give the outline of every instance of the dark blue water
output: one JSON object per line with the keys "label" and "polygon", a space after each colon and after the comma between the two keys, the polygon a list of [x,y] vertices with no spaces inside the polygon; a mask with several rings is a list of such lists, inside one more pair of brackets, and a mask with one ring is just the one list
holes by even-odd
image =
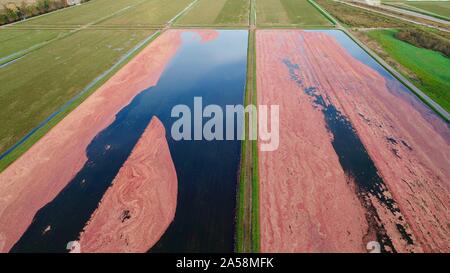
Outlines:
{"label": "dark blue water", "polygon": [[[358,196],[366,210],[366,219],[369,225],[369,233],[373,233],[380,244],[383,251],[396,251],[391,240],[382,224],[375,208],[371,201],[370,196],[374,197],[394,215],[400,212],[394,199],[388,197],[386,187],[366,149],[361,141],[349,119],[334,106],[328,98],[320,94],[317,90],[318,86],[307,86],[304,82],[300,75],[300,70],[308,68],[303,68],[286,58],[283,61],[287,68],[291,80],[295,82],[303,92],[312,98],[312,103],[314,107],[321,109],[328,131],[333,134],[332,145],[339,159],[340,164],[346,175],[354,179],[358,192]],[[396,226],[403,239],[410,244],[414,243],[410,235],[402,224],[397,224]]]}
{"label": "dark blue water", "polygon": [[175,219],[164,236],[153,250],[161,252],[232,252],[234,242],[234,230],[236,187],[240,155],[240,141],[174,141],[170,135],[172,123],[176,120],[170,116],[173,105],[184,104],[193,108],[193,97],[202,97],[204,104],[216,104],[220,106],[242,104],[246,77],[247,31],[224,31],[215,40],[205,43],[200,42],[200,37],[194,33],[184,33],[182,46],[166,68],[157,85],[141,92],[117,114],[114,122],[95,137],[86,150],[88,160],[78,174],[59,195],[36,214],[32,224],[13,248],[11,252],[65,252],[66,244],[70,241],[75,240],[97,206],[102,197],[154,115],[163,122],[167,132],[166,136],[178,177],[178,201]]}

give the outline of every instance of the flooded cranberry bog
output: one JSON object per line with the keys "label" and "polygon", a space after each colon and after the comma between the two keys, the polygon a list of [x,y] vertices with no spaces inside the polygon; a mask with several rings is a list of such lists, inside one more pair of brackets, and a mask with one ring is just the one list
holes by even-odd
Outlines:
{"label": "flooded cranberry bog", "polygon": [[[184,104],[193,109],[194,97],[202,97],[203,105],[215,104],[221,106],[243,104],[246,75],[247,47],[248,32],[244,30],[167,30],[95,93],[70,114],[0,175],[2,190],[0,194],[0,252],[65,252],[68,242],[78,240],[84,228],[95,234],[90,225],[102,227],[92,214],[99,207],[96,216],[104,214],[104,206],[114,207],[114,193],[121,190],[110,187],[114,179],[131,179],[135,177],[173,177],[158,173],[158,169],[170,171],[170,163],[176,168],[177,191],[176,200],[172,198],[160,199],[169,203],[158,207],[162,210],[176,207],[176,211],[167,230],[152,230],[164,235],[152,244],[151,252],[232,252],[234,247],[234,232],[236,189],[240,157],[240,141],[173,140],[170,134],[172,124],[176,119],[170,116],[174,105]],[[153,117],[157,117],[164,126],[171,159],[152,167],[147,164],[145,158],[139,162],[147,167],[134,166],[132,161],[143,153],[139,150],[132,152],[137,143],[152,143],[161,147],[160,141],[140,140],[146,130],[151,130],[149,124]],[[138,210],[115,209],[119,215],[109,215],[120,219],[119,224],[139,216],[132,212],[143,212],[138,203]],[[150,217],[136,222],[132,226],[139,226],[155,220]],[[133,236],[119,233],[104,237],[105,241],[124,236]],[[106,205],[98,207],[100,202],[107,191]],[[166,183],[168,179],[161,179],[158,183]],[[100,252],[108,249],[96,247]]]}
{"label": "flooded cranberry bog", "polygon": [[247,87],[247,92],[255,91],[248,103],[256,100],[258,105],[279,105],[279,147],[274,151],[252,151],[250,161],[252,185],[246,197],[252,206],[245,222],[252,236],[249,243],[259,242],[257,250],[264,252],[367,252],[370,246],[385,252],[449,252],[448,211],[450,204],[450,126],[438,116],[343,32],[336,30],[256,29],[248,48],[249,30],[168,29],[164,32],[19,158],[0,174],[0,252],[67,252],[67,244],[83,252],[233,252],[236,248],[236,215],[239,211],[237,186],[241,159],[241,142],[234,127],[235,140],[174,140],[171,126],[178,120],[171,112],[178,104],[194,110],[188,121],[194,125],[189,133],[193,139],[197,130],[201,131],[208,119],[195,115],[195,98],[201,97],[202,105],[216,105],[223,109],[228,105],[243,105],[247,79],[253,79],[253,69],[247,71],[247,57],[256,63],[256,90]]}
{"label": "flooded cranberry bog", "polygon": [[261,252],[366,252],[367,248],[379,244],[381,251],[396,252],[449,251],[448,212],[450,197],[450,171],[448,167],[450,152],[450,129],[447,123],[439,117],[374,60],[343,32],[336,30],[314,31],[288,30],[256,30],[256,59],[258,104],[280,104],[280,148],[274,152],[259,152]]}

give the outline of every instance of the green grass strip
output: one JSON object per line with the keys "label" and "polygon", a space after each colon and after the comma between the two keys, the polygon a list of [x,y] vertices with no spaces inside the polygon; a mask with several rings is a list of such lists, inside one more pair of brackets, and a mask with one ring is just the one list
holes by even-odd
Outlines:
{"label": "green grass strip", "polygon": [[[253,169],[252,178],[252,252],[256,253],[260,252],[260,233],[259,210],[259,184],[258,151],[258,143],[255,139],[252,143],[252,171]],[[254,105],[257,105],[257,97],[256,74],[256,44],[255,31],[252,31],[250,36],[249,43],[250,49],[248,53],[253,55],[252,72],[252,84],[253,88],[252,101]]]}
{"label": "green grass strip", "polygon": [[[246,232],[244,229],[246,218],[245,220],[245,215],[246,201],[249,202],[246,199],[246,187],[249,182],[247,179],[248,175],[247,170],[248,167],[247,162],[247,151],[252,148],[250,140],[248,140],[246,135],[249,129],[249,122],[247,122],[249,115],[245,114],[244,118],[245,120],[244,135],[246,137],[241,143],[241,150],[240,173],[238,189],[237,204],[236,236],[235,251],[239,253],[243,253],[248,247],[244,239],[244,232]],[[249,31],[248,36],[247,59],[247,76],[245,92],[244,97],[244,105],[246,106],[252,103],[252,101],[249,101],[250,93],[253,89],[252,72],[252,67],[253,63],[252,56],[252,40],[253,32]]]}

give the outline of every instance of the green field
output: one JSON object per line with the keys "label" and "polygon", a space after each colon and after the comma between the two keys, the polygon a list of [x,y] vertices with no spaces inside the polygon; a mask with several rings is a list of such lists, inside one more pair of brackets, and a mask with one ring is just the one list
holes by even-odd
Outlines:
{"label": "green field", "polygon": [[52,12],[42,16],[31,18],[24,22],[18,23],[19,26],[29,26],[33,25],[44,26],[53,26],[57,25],[62,26],[80,26],[95,23],[114,15],[123,12],[144,1],[154,1],[152,0],[113,0],[115,1],[107,0],[92,0],[81,5],[57,11]]}
{"label": "green field", "polygon": [[419,48],[402,41],[395,38],[395,30],[377,30],[369,32],[368,36],[377,41],[388,54],[395,60],[408,70],[412,72],[417,77],[409,77],[411,81],[431,98],[441,105],[445,110],[450,111],[450,59],[435,51]]}
{"label": "green field", "polygon": [[305,27],[310,26],[331,26],[331,22],[326,19],[318,10],[307,1],[287,0],[256,0],[256,24],[259,26],[301,26]]}
{"label": "green field", "polygon": [[0,94],[0,119],[2,123],[0,130],[0,151],[3,151],[12,145],[33,128],[84,88],[97,77],[117,62],[119,58],[153,32],[149,30],[138,30],[132,31],[118,30],[114,31],[96,30],[82,30],[72,35],[54,42],[29,54],[19,61],[0,69],[0,82],[2,87]]}
{"label": "green field", "polygon": [[175,25],[184,26],[247,26],[249,23],[249,14],[250,0],[199,0],[184,16],[177,21]]}
{"label": "green field", "polygon": [[101,22],[97,25],[110,26],[143,26],[147,25],[152,26],[162,26],[186,8],[194,0],[173,0],[169,1],[165,0],[147,0],[107,20]]}
{"label": "green field", "polygon": [[[25,30],[5,29],[1,29],[0,32],[0,59],[5,58],[15,53],[19,53],[31,48],[34,46],[41,44],[56,38],[63,34],[68,32],[67,31],[61,30]],[[4,62],[0,61],[0,65]]]}
{"label": "green field", "polygon": [[438,17],[442,17],[450,19],[450,1],[383,1],[392,5],[427,14],[434,15],[438,15]]}

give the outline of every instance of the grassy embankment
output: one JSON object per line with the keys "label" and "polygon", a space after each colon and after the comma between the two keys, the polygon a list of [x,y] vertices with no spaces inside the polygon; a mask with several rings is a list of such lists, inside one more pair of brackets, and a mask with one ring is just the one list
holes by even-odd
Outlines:
{"label": "grassy embankment", "polygon": [[249,7],[249,0],[200,0],[181,18],[173,25],[180,26],[185,26],[228,27],[247,27],[249,23],[248,21]]}
{"label": "grassy embankment", "polygon": [[[259,172],[258,149],[258,144],[257,139],[251,142],[252,148],[251,155],[252,153],[252,167],[251,171],[252,175],[251,181],[252,189],[252,200],[251,204],[252,208],[252,212],[251,221],[252,231],[251,235],[252,239],[252,252],[260,252],[260,232],[259,207]],[[252,69],[249,74],[251,75],[252,89],[252,96],[251,100],[254,105],[258,105],[257,98],[256,71],[256,47],[255,30],[252,30],[252,37],[250,45],[250,54],[253,58]],[[251,25],[256,26],[256,8],[255,4],[256,0],[252,0],[251,16],[253,14],[251,18]],[[256,123],[256,117],[254,121]]]}
{"label": "grassy embankment", "polygon": [[319,4],[343,24],[350,29],[353,34],[388,63],[449,112],[448,79],[445,75],[448,69],[441,69],[448,64],[448,59],[442,53],[431,50],[418,47],[400,40],[393,35],[398,30],[405,32],[411,31],[425,35],[432,35],[444,41],[449,40],[449,35],[442,32],[408,23],[401,20],[373,13],[365,10],[328,0],[314,0]]}
{"label": "grassy embankment", "polygon": [[268,27],[292,27],[315,28],[323,28],[332,26],[332,23],[325,17],[312,5],[308,1],[284,0],[256,0],[257,26]]}
{"label": "grassy embankment", "polygon": [[[236,252],[259,252],[260,248],[259,203],[259,189],[258,166],[258,149],[256,140],[253,141],[248,139],[249,125],[249,114],[245,115],[245,133],[247,137],[242,143],[241,154],[241,162],[239,183],[237,201],[236,243],[235,248]],[[245,98],[244,105],[252,104],[257,106],[256,89],[256,71],[255,32],[254,28],[255,24],[255,19],[254,0],[251,1],[249,20],[252,27],[249,33],[247,61],[247,74]]]}

